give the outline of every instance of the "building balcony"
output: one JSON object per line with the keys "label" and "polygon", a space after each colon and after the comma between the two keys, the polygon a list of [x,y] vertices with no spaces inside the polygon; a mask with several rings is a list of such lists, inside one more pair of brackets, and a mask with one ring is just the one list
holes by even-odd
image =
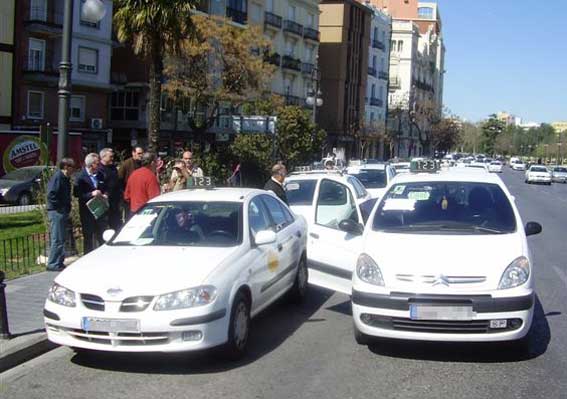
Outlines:
{"label": "building balcony", "polygon": [[50,11],[43,7],[26,7],[23,12],[23,19],[25,28],[30,32],[47,34],[48,35],[59,35],[62,33],[63,19],[63,14],[58,12]]}
{"label": "building balcony", "polygon": [[395,76],[390,76],[389,79],[389,83],[390,89],[400,89],[401,87],[401,81],[399,77]]}
{"label": "building balcony", "polygon": [[242,25],[246,25],[247,23],[247,12],[246,12],[229,7],[227,7],[226,10],[226,14],[227,18],[231,19],[232,21]]}
{"label": "building balcony", "polygon": [[371,97],[370,100],[370,105],[373,106],[379,107],[383,107],[383,100],[375,97]]}
{"label": "building balcony", "polygon": [[51,56],[46,57],[43,59],[36,57],[32,57],[24,56],[21,63],[23,73],[26,80],[36,81],[40,81],[57,79],[59,75],[59,68]]}
{"label": "building balcony", "polygon": [[270,12],[265,12],[265,17],[264,21],[265,27],[267,27],[278,30],[282,28],[282,17]]}
{"label": "building balcony", "polygon": [[284,20],[283,28],[284,32],[299,36],[303,36],[303,26],[300,24],[294,21],[288,20]]}
{"label": "building balcony", "polygon": [[379,71],[381,72],[378,72],[378,78],[384,80],[388,81],[388,76],[389,76],[387,72],[383,71]]}
{"label": "building balcony", "polygon": [[315,29],[307,27],[305,27],[304,30],[304,37],[305,39],[314,41],[319,42],[320,40],[320,32]]}
{"label": "building balcony", "polygon": [[426,91],[434,92],[434,90],[433,86],[423,81],[413,79],[413,85],[419,89]]}
{"label": "building balcony", "polygon": [[299,72],[301,71],[301,60],[300,60],[288,55],[286,55],[282,57],[282,67],[289,70],[293,70]]}
{"label": "building balcony", "polygon": [[384,51],[385,49],[385,44],[380,41],[376,39],[373,39],[372,42],[372,46],[374,49],[378,49]]}
{"label": "building balcony", "polygon": [[265,54],[264,61],[276,66],[281,66],[281,60],[282,56],[277,53],[271,53],[273,54],[266,55]]}
{"label": "building balcony", "polygon": [[369,66],[368,69],[368,75],[375,77],[377,76],[377,69],[375,67]]}
{"label": "building balcony", "polygon": [[302,97],[291,95],[286,95],[285,98],[285,104],[289,106],[303,106],[305,103],[304,99]]}
{"label": "building balcony", "polygon": [[301,69],[303,73],[307,75],[311,75],[314,69],[314,64],[310,63],[302,63],[301,65]]}

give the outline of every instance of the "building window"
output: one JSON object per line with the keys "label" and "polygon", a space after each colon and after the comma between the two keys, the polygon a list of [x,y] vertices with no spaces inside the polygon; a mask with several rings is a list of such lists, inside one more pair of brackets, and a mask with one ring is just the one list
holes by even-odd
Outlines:
{"label": "building window", "polygon": [[30,15],[29,17],[31,21],[41,21],[45,22],[47,19],[47,4],[46,0],[30,0]]}
{"label": "building window", "polygon": [[296,21],[296,8],[297,7],[289,5],[291,6],[288,6],[288,20],[292,21]]}
{"label": "building window", "polygon": [[418,10],[418,17],[420,18],[429,19],[433,19],[433,8],[429,7],[419,7]]}
{"label": "building window", "polygon": [[379,98],[380,100],[384,100],[384,87],[381,86],[379,92]]}
{"label": "building window", "polygon": [[273,13],[274,13],[275,10],[274,5],[274,0],[267,0],[266,3],[266,11]]}
{"label": "building window", "polygon": [[315,28],[315,18],[313,14],[309,13],[308,12],[307,19],[307,27],[314,28]]}
{"label": "building window", "polygon": [[97,74],[98,68],[98,50],[90,48],[84,47],[79,47],[78,56],[79,56],[78,69],[79,72]]}
{"label": "building window", "polygon": [[375,98],[376,86],[375,84],[372,84],[371,89],[371,98]]}
{"label": "building window", "polygon": [[111,119],[117,121],[137,121],[139,118],[139,92],[135,91],[124,91],[113,93],[111,99]]}
{"label": "building window", "polygon": [[378,40],[378,31],[379,31],[377,27],[375,27],[374,30],[373,38],[374,40]]}
{"label": "building window", "polygon": [[285,55],[293,57],[295,53],[295,42],[294,42],[290,40],[286,40],[285,45],[286,43],[285,54]]}
{"label": "building window", "polygon": [[250,8],[250,14],[251,18],[250,18],[252,22],[259,24],[262,22],[262,10],[260,6],[254,3],[251,3]]}
{"label": "building window", "polygon": [[28,60],[28,70],[33,71],[45,71],[45,41],[37,39],[31,38],[29,39]]}
{"label": "building window", "polygon": [[399,40],[401,41],[398,41],[397,45],[398,53],[404,52],[403,51],[403,40]]}
{"label": "building window", "polygon": [[378,57],[374,56],[372,58],[372,67],[375,69],[377,65],[377,58]]}
{"label": "building window", "polygon": [[43,119],[44,113],[44,93],[37,91],[28,91],[27,106],[27,117],[30,119]]}
{"label": "building window", "polygon": [[314,55],[314,51],[313,47],[309,45],[305,45],[305,61],[309,63],[313,63],[314,59],[313,53]]}
{"label": "building window", "polygon": [[72,96],[70,102],[70,121],[79,121],[81,122],[85,120],[85,96]]}
{"label": "building window", "polygon": [[245,0],[229,0],[228,3],[228,8],[243,12],[243,13],[247,13],[247,1]]}
{"label": "building window", "polygon": [[81,4],[80,21],[80,25],[89,27],[91,28],[100,29],[100,22],[94,22],[83,20],[82,15],[82,8],[84,7],[86,0],[81,0]]}

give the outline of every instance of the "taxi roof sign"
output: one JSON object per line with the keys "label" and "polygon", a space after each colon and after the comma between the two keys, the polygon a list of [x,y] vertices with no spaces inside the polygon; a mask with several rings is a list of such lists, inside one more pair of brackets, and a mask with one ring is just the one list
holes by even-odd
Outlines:
{"label": "taxi roof sign", "polygon": [[192,178],[188,183],[188,188],[191,189],[211,189],[215,188],[214,185],[212,178],[208,177],[192,177]]}
{"label": "taxi roof sign", "polygon": [[426,159],[421,159],[417,160],[412,160],[410,164],[410,171],[413,173],[435,173],[440,170],[440,166],[438,160]]}

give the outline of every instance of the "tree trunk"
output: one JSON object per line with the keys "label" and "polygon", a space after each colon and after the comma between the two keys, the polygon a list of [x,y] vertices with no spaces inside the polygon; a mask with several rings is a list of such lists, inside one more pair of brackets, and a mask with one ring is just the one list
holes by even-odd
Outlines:
{"label": "tree trunk", "polygon": [[150,60],[149,80],[150,88],[150,106],[149,113],[148,136],[148,150],[158,153],[158,142],[160,134],[161,112],[161,83],[163,67],[161,47],[158,37],[152,38]]}

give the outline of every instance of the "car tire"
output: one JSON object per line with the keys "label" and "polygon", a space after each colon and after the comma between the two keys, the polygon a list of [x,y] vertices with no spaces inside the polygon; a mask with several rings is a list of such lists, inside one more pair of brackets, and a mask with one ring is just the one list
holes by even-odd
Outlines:
{"label": "car tire", "polygon": [[358,345],[368,345],[372,343],[373,341],[372,337],[368,335],[363,333],[358,329],[354,323],[353,324],[353,328],[354,336],[355,340]]}
{"label": "car tire", "polygon": [[306,257],[302,256],[299,262],[297,271],[294,283],[288,294],[289,302],[296,304],[300,304],[304,302],[307,295],[308,285],[308,271]]}
{"label": "car tire", "polygon": [[241,359],[246,353],[246,352],[250,329],[250,302],[247,296],[241,291],[239,291],[234,298],[230,316],[228,332],[228,340],[222,349],[222,354],[224,358],[234,361]]}
{"label": "car tire", "polygon": [[23,206],[31,205],[32,201],[32,198],[30,193],[28,192],[24,192],[20,194],[18,198],[18,205]]}

